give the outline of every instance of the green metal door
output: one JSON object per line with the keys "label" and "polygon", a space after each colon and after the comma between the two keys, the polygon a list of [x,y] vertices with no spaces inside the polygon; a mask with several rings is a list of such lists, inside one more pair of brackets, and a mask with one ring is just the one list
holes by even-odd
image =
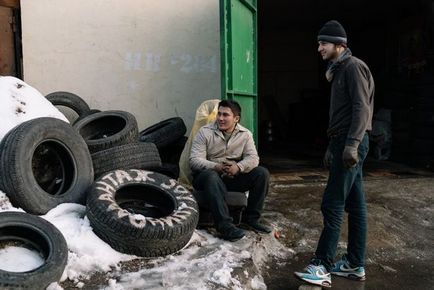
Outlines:
{"label": "green metal door", "polygon": [[229,99],[238,101],[242,108],[242,115],[241,124],[251,130],[257,142],[257,36],[257,9],[256,0],[220,0],[221,46],[222,99]]}

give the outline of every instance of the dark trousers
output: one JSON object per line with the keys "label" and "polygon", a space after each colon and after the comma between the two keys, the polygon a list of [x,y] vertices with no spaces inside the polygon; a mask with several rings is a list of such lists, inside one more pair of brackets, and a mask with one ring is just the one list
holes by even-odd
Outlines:
{"label": "dark trousers", "polygon": [[252,221],[256,221],[260,218],[264,203],[265,197],[268,192],[269,180],[269,173],[266,168],[259,166],[247,173],[241,173],[233,177],[223,177],[214,170],[206,170],[196,173],[193,180],[193,187],[197,190],[203,192],[205,199],[209,206],[217,229],[220,229],[232,223],[232,218],[230,217],[227,205],[224,199],[225,193],[229,191],[235,191],[242,192],[249,191],[247,208],[243,214],[243,220],[247,222]]}
{"label": "dark trousers", "polygon": [[348,232],[347,259],[352,267],[364,266],[367,229],[367,211],[363,183],[362,166],[369,149],[369,139],[366,133],[358,148],[358,154],[359,162],[355,167],[348,169],[344,167],[342,156],[346,139],[346,133],[332,139],[329,146],[333,156],[327,185],[323,195],[321,210],[324,218],[324,225],[313,260],[313,264],[321,264],[325,266],[327,270],[331,269],[335,256],[345,209],[348,214]]}

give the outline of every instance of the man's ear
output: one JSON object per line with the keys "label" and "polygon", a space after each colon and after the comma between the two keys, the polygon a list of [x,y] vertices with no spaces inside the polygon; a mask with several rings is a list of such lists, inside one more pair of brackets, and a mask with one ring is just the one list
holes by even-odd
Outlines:
{"label": "man's ear", "polygon": [[240,119],[240,117],[239,116],[235,116],[235,122],[238,123]]}

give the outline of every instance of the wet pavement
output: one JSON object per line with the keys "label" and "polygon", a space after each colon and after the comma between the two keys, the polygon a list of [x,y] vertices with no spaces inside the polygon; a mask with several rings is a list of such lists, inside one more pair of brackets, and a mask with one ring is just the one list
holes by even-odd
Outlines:
{"label": "wet pavement", "polygon": [[[365,188],[368,207],[368,227],[366,281],[362,282],[332,277],[332,289],[434,289],[434,206],[434,173],[391,162],[382,162],[368,159],[365,168]],[[268,289],[322,289],[319,287],[308,286],[294,277],[293,272],[304,268],[313,254],[322,228],[322,216],[320,210],[321,196],[327,180],[327,171],[321,168],[317,158],[310,161],[271,157],[262,160],[272,173],[272,181],[264,215],[280,232],[280,242],[295,252],[287,261],[272,259],[262,273]],[[337,257],[343,254],[346,247],[347,223],[342,226],[341,240],[338,246]]]}

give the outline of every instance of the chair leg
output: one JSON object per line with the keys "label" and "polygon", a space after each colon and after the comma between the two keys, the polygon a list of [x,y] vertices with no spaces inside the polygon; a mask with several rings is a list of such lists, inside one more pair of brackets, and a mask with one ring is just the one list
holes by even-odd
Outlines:
{"label": "chair leg", "polygon": [[229,208],[230,213],[232,218],[233,218],[233,222],[235,225],[239,225],[241,222],[242,214],[245,209],[245,207],[235,207],[233,208]]}

